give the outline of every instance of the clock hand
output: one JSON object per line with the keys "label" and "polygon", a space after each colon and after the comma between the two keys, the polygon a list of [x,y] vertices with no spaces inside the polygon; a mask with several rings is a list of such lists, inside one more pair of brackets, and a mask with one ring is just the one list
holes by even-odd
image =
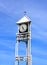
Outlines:
{"label": "clock hand", "polygon": [[24,29],[23,25],[22,28],[23,29]]}

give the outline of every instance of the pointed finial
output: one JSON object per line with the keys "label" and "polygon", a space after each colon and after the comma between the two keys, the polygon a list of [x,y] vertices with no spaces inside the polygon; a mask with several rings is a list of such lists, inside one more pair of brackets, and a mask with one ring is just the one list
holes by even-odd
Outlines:
{"label": "pointed finial", "polygon": [[26,15],[26,13],[28,12],[24,11],[24,15]]}

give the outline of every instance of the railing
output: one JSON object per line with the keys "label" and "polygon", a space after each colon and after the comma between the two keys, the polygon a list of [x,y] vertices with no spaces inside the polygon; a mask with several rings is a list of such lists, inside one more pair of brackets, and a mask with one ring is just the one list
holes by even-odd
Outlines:
{"label": "railing", "polygon": [[26,32],[27,33],[17,33],[16,36],[17,40],[21,41],[25,40],[30,39],[30,33]]}
{"label": "railing", "polygon": [[30,61],[31,60],[31,56],[23,57],[18,57],[20,56],[16,57],[15,58],[16,61],[20,60],[21,61],[25,61],[29,60]]}

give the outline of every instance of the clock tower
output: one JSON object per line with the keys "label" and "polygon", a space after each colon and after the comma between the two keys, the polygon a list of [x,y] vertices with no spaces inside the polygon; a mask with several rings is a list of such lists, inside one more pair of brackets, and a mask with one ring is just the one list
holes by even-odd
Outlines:
{"label": "clock tower", "polygon": [[[18,26],[18,32],[16,34],[16,39],[15,52],[15,65],[19,65],[20,61],[25,61],[26,63],[26,65],[32,65],[32,61],[31,48],[30,35],[30,25],[31,21],[30,18],[25,15],[26,16],[24,16],[16,23]],[[25,43],[26,45],[26,50],[25,48],[26,52],[26,56],[25,57],[19,56],[18,51],[18,46],[21,41]],[[22,53],[22,52],[21,51],[21,53]]]}

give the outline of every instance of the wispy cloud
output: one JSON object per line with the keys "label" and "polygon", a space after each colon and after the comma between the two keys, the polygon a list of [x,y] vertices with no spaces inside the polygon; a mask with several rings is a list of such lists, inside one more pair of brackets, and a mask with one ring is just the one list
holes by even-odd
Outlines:
{"label": "wispy cloud", "polygon": [[42,65],[47,65],[47,59],[37,58],[39,57],[34,57],[33,60],[33,64],[38,64],[39,62],[39,65],[42,64],[40,65],[44,64]]}

